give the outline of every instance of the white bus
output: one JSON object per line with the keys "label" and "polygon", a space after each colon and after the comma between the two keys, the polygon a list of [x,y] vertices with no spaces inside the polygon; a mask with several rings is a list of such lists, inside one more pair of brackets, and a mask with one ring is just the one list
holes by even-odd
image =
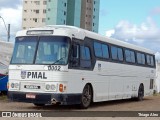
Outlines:
{"label": "white bus", "polygon": [[34,103],[37,107],[48,104],[59,104],[64,105],[79,104],[83,108],[88,108],[91,102],[97,102],[113,100],[133,98],[137,98],[138,100],[142,100],[144,96],[153,94],[153,92],[156,68],[155,61],[155,57],[153,52],[147,49],[143,48],[127,43],[102,36],[92,32],[75,27],[67,26],[47,26],[40,28],[33,28],[28,30],[24,30],[17,33],[14,50],[9,69],[9,81],[8,85],[9,89],[8,98],[14,101]]}

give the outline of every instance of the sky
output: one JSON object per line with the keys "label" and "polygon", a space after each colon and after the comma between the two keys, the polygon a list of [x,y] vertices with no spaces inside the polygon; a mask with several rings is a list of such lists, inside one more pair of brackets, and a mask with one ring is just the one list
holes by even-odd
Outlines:
{"label": "sky", "polygon": [[[105,35],[109,37],[115,38],[123,41],[137,45],[153,50],[156,54],[157,58],[160,59],[160,0],[100,0],[100,6],[99,27],[99,34]],[[15,35],[18,30],[21,30],[22,20],[22,0],[0,0],[0,15],[4,18],[6,25],[11,23],[11,41],[15,41],[14,40]],[[7,38],[6,33],[7,35],[2,19],[0,19],[0,39],[6,40]]]}
{"label": "sky", "polygon": [[160,0],[99,0],[101,1],[100,10],[99,34],[106,35],[109,37],[115,38],[123,41],[127,42],[144,47],[145,47],[152,50],[156,53],[156,56],[159,60],[160,58],[160,8]]}

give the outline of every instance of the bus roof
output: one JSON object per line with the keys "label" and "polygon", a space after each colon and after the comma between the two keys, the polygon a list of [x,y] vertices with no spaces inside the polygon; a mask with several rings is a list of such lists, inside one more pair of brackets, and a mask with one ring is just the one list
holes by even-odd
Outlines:
{"label": "bus roof", "polygon": [[[17,32],[16,37],[25,36],[33,36],[33,34],[31,35],[27,35],[27,32],[30,31],[47,31],[52,30],[53,32],[54,33],[49,35],[61,36],[64,35],[62,36],[67,36],[71,38],[73,37],[79,39],[84,40],[85,36],[86,37],[97,40],[104,42],[105,42],[119,46],[121,46],[127,48],[132,49],[143,52],[151,54],[154,54],[154,52],[148,49],[138,46],[122,41],[115,39],[100,35],[96,33],[86,30],[76,27],[72,26],[62,25],[50,25],[46,26],[37,28],[33,28],[26,30],[24,30]],[[44,35],[46,34],[41,34]]]}

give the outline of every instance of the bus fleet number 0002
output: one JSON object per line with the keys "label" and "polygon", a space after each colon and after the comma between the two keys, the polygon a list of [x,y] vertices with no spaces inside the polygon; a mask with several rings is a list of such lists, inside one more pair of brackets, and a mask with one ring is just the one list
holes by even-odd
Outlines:
{"label": "bus fleet number 0002", "polygon": [[61,66],[48,66],[48,70],[51,71],[60,71],[61,70]]}

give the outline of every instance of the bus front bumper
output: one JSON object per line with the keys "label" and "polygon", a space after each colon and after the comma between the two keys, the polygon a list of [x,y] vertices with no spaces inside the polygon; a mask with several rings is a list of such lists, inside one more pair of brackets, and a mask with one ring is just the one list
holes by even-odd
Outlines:
{"label": "bus front bumper", "polygon": [[[83,94],[63,94],[47,93],[34,93],[20,92],[10,91],[9,90],[8,95],[9,100],[13,101],[22,102],[30,103],[39,104],[54,104],[58,103],[62,105],[67,105],[80,104],[81,100],[81,95]],[[26,97],[29,95],[30,95],[30,98]]]}

